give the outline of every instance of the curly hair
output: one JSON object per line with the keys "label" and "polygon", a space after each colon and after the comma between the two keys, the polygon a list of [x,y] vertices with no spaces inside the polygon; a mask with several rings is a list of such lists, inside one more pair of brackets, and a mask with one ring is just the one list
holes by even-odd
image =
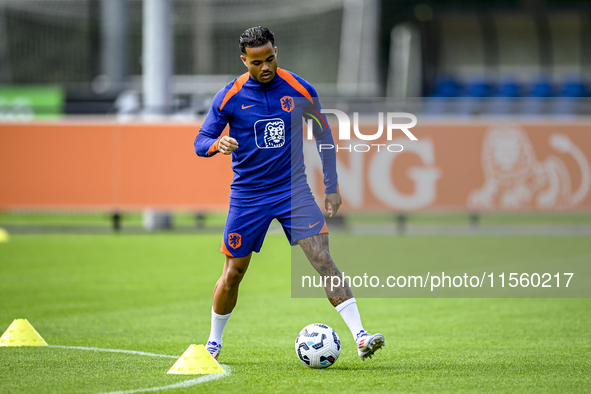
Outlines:
{"label": "curly hair", "polygon": [[244,54],[246,54],[245,48],[255,48],[260,47],[264,45],[268,42],[271,42],[272,46],[274,46],[274,34],[268,29],[264,27],[258,26],[256,27],[252,27],[244,31],[241,35],[239,41],[239,45],[240,51]]}

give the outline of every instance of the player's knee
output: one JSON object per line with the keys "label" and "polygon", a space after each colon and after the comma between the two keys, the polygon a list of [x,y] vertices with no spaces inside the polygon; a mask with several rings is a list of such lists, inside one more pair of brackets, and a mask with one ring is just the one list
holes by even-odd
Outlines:
{"label": "player's knee", "polygon": [[328,248],[324,248],[317,251],[316,252],[314,256],[314,260],[324,265],[333,263],[333,261],[329,251]]}
{"label": "player's knee", "polygon": [[230,266],[226,271],[224,275],[224,286],[227,288],[232,288],[238,286],[242,280],[246,271],[234,266]]}

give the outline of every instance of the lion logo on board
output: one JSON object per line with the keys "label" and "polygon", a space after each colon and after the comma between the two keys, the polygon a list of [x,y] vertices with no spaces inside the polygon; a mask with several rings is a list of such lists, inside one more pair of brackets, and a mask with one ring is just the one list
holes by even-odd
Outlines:
{"label": "lion logo on board", "polygon": [[285,96],[280,99],[282,109],[287,112],[291,112],[294,107],[294,102],[292,97],[288,96]]}
{"label": "lion logo on board", "polygon": [[527,208],[548,209],[562,209],[574,207],[585,199],[591,189],[591,167],[584,153],[567,135],[556,133],[550,135],[548,143],[557,153],[571,156],[570,160],[576,162],[578,166],[577,170],[581,177],[577,189],[573,190],[570,170],[563,159],[554,155],[548,155],[542,161],[536,158],[535,146],[528,136],[527,132],[518,126],[500,126],[488,130],[483,139],[482,156],[482,165],[485,178],[485,184],[469,193],[468,206],[473,209],[522,209]]}
{"label": "lion logo on board", "polygon": [[234,249],[239,248],[241,245],[241,235],[237,233],[232,233],[228,235],[228,244]]}

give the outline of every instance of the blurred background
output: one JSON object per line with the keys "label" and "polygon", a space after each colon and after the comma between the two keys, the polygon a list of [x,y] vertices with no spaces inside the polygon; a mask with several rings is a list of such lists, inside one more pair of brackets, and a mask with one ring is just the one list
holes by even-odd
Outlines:
{"label": "blurred background", "polygon": [[[369,211],[396,220],[396,229],[408,223],[408,212],[437,212],[436,222],[454,220],[482,223],[483,212],[495,212],[511,222],[517,212],[536,213],[526,217],[535,221],[589,222],[589,115],[591,109],[591,3],[584,1],[540,0],[441,1],[381,0],[268,1],[245,0],[0,0],[0,199],[0,225],[13,230],[49,225],[67,227],[72,223],[120,228],[123,221],[139,228],[202,228],[222,225],[231,175],[227,161],[198,160],[191,151],[191,143],[216,91],[245,70],[239,58],[238,37],[248,26],[265,25],[275,33],[281,67],[295,72],[312,83],[330,105],[345,105],[378,96],[406,103],[427,127],[423,134],[429,141],[441,124],[467,123],[479,130],[466,131],[476,140],[458,139],[469,151],[478,153],[489,145],[506,173],[526,167],[529,175],[497,177],[481,165],[485,153],[466,163],[474,183],[455,198],[439,200],[423,198],[411,182],[397,191],[422,198],[424,205],[383,202]],[[455,167],[451,165],[429,174],[437,199]],[[520,198],[504,197],[500,185],[509,179],[520,179],[510,186],[535,183]],[[522,126],[524,122],[546,124],[551,120],[566,139]],[[504,148],[527,151],[530,158],[526,166],[508,154]],[[540,202],[536,195],[554,189],[554,203]],[[405,179],[412,164],[400,160],[396,171]],[[511,122],[511,130],[490,129],[500,121]],[[429,147],[440,160],[441,142]],[[203,185],[226,182],[214,192]],[[499,186],[487,197],[481,194],[492,184]],[[355,212],[355,195],[352,204],[343,209]],[[445,147],[447,154],[458,157],[458,152]],[[562,167],[549,154],[558,154]],[[421,177],[410,177],[418,186]]]}
{"label": "blurred background", "polygon": [[[245,28],[256,25],[267,26],[275,33],[282,67],[296,72],[314,84],[322,96],[495,97],[589,97],[591,85],[591,4],[584,1],[542,0],[439,1],[383,0],[268,1],[250,0],[170,0],[165,14],[156,16],[167,21],[171,40],[160,56],[170,55],[173,110],[200,116],[208,109],[208,100],[227,82],[244,71],[237,45],[238,37]],[[0,82],[4,91],[9,87],[35,86],[44,91],[46,99],[55,104],[55,111],[67,114],[104,114],[133,109],[142,103],[142,62],[144,30],[160,22],[147,20],[142,0],[0,0]],[[10,100],[4,97],[3,112],[10,112]]]}

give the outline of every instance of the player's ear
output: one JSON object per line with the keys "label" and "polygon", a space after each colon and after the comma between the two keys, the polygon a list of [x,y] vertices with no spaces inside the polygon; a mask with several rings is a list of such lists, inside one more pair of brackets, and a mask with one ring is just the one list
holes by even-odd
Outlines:
{"label": "player's ear", "polygon": [[275,55],[277,55],[277,46],[275,46],[274,49]]}
{"label": "player's ear", "polygon": [[247,62],[246,61],[246,57],[244,55],[240,55],[240,57],[244,65],[248,68]]}

